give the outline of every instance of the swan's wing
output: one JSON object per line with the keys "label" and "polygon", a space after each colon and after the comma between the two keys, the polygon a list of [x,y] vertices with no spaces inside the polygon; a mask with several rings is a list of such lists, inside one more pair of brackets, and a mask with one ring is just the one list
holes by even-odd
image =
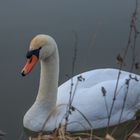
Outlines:
{"label": "swan's wing", "polygon": [[[67,81],[60,86],[59,85],[58,92],[58,101],[57,99],[58,103],[60,98],[60,102],[62,102],[61,99],[65,99],[66,103],[68,100],[70,92],[75,92],[75,89],[77,93],[78,90],[82,90],[87,88],[91,88],[95,86],[95,85],[100,83],[103,82],[112,80],[116,80],[119,72],[119,70],[115,69],[96,69],[98,70],[93,70],[79,74],[75,76],[71,79]],[[126,76],[130,74],[129,73],[124,71],[122,71],[121,74],[120,79],[122,79]]]}
{"label": "swan's wing", "polygon": [[[112,104],[116,83],[116,79],[118,72],[118,70],[110,69],[106,69],[104,70],[98,70],[87,72],[82,74],[82,77],[85,78],[85,81],[78,81],[77,88],[76,85],[77,81],[77,77],[74,77],[73,80],[74,84],[72,92],[75,90],[75,95],[73,101],[73,106],[77,108],[79,110],[93,123],[94,127],[94,128],[103,127],[107,125],[108,115],[109,112]],[[130,80],[129,90],[121,121],[125,121],[131,119],[134,115],[136,111],[140,106],[139,99],[140,101],[140,87],[140,83],[139,82],[134,80]],[[126,80],[129,79],[129,74],[131,73],[123,72],[122,72],[118,87],[116,100],[113,108],[111,121],[110,124],[112,125],[118,123],[120,114],[121,113],[124,100],[125,96],[127,93],[127,89]],[[71,83],[72,82],[68,81],[59,87],[58,98],[58,104],[61,103],[68,103],[70,92],[70,85]],[[71,121],[78,120],[84,124],[86,123],[87,124],[83,118],[78,113],[73,113],[73,115],[71,115]],[[106,94],[104,97],[103,94],[102,88],[103,86],[106,92]],[[75,126],[75,129],[77,127],[79,126]],[[96,84],[95,82],[94,80],[96,80]]]}
{"label": "swan's wing", "polygon": [[[104,81],[113,80],[117,79],[117,78],[119,71],[118,69],[111,69],[107,68],[105,69],[98,69],[85,72],[77,75],[72,78],[73,82],[73,84],[77,84],[76,83],[79,77],[80,77],[82,81],[82,77],[84,82],[81,82],[79,86],[79,88],[81,87],[88,88],[95,85],[96,84],[97,84]],[[60,86],[59,89],[60,91],[63,87],[64,88],[66,89],[68,85],[69,87],[71,84],[71,79],[67,81]],[[121,71],[120,79],[124,78],[127,75],[129,75],[129,72]]]}

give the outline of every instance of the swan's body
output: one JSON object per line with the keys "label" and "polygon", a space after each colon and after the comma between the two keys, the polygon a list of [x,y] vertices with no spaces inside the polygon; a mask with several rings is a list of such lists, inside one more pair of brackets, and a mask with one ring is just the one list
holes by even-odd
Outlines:
{"label": "swan's body", "polygon": [[[24,127],[25,127],[33,131],[39,131],[43,129],[45,131],[51,131],[58,126],[60,122],[64,123],[65,121],[64,117],[66,112],[67,105],[69,101],[70,93],[71,89],[71,80],[69,80],[60,86],[57,91],[58,84],[59,66],[59,59],[57,46],[54,40],[50,36],[44,35],[37,35],[32,41],[30,47],[30,51],[35,50],[41,47],[38,58],[40,59],[41,63],[41,67],[40,84],[39,88],[38,95],[34,104],[24,116]],[[75,94],[72,104],[78,110],[83,113],[92,125],[92,128],[97,128],[106,127],[108,122],[108,113],[110,110],[113,99],[117,78],[119,70],[115,69],[99,69],[95,70],[89,71],[73,77],[73,84],[72,93],[76,93]],[[133,74],[131,74],[131,77],[137,77],[135,78],[130,78],[130,72],[121,71],[115,103],[113,108],[111,117],[110,124],[111,125],[117,124],[119,120],[125,96],[127,93],[127,96],[121,120],[123,122],[134,118],[136,112],[140,107],[140,76]],[[70,131],[76,131],[87,130],[92,129],[87,122],[79,112],[75,110],[69,116],[67,130]],[[22,72],[23,75],[25,75],[31,70],[25,66]],[[81,75],[84,80],[76,79]],[[103,97],[103,89],[104,89],[106,93]],[[128,83],[129,81],[129,85],[128,94],[127,91]],[[43,127],[45,121],[46,125]]]}

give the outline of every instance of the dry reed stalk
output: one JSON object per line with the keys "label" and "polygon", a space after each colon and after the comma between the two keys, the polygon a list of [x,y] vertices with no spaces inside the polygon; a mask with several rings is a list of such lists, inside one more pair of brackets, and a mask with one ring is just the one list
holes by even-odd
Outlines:
{"label": "dry reed stalk", "polygon": [[[120,53],[117,57],[117,60],[119,65],[119,69],[116,85],[114,92],[114,96],[112,100],[112,104],[109,112],[108,119],[108,123],[106,133],[110,132],[109,131],[109,126],[110,122],[113,109],[116,99],[118,87],[119,82],[122,69],[125,64],[125,59],[126,59],[129,48],[132,50],[132,63],[130,68],[130,72],[133,72],[134,67],[136,70],[138,67],[138,63],[136,61],[136,54],[135,52],[136,48],[136,44],[137,38],[139,34],[139,32],[137,28],[136,21],[137,23],[138,7],[138,0],[136,0],[136,3],[134,11],[131,18],[130,24],[130,28],[128,37],[128,41],[123,54],[121,57]],[[129,86],[130,80],[133,80],[132,76],[130,75],[129,79],[125,79],[128,81],[126,83],[127,87],[127,91],[126,91],[124,99],[120,117],[118,123],[117,127],[113,130],[112,134],[113,136],[113,134],[116,130],[121,121],[122,116],[124,109],[128,93],[129,89]]]}

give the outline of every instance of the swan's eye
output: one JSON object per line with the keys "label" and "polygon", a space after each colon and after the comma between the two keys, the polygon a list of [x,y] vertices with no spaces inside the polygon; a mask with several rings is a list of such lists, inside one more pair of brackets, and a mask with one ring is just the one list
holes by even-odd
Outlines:
{"label": "swan's eye", "polygon": [[28,51],[26,55],[26,58],[29,59],[33,56],[32,55],[38,56],[36,57],[39,58],[39,54],[41,47],[40,48],[33,50]]}

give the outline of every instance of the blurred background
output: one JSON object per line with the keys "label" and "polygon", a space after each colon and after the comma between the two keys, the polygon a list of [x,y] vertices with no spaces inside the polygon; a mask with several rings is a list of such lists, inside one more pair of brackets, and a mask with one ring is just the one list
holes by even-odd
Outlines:
{"label": "blurred background", "polygon": [[[25,113],[34,101],[38,90],[39,78],[39,72],[40,68],[38,63],[31,74],[24,78],[21,76],[20,72],[25,62],[25,56],[31,39],[36,35],[42,33],[51,35],[56,41],[59,47],[60,59],[60,76],[59,84],[61,84],[68,79],[66,75],[71,76],[73,55],[74,55],[74,50],[75,38],[78,42],[77,49],[77,56],[75,70],[74,74],[76,74],[93,69],[102,68],[117,68],[119,67],[116,62],[117,55],[123,51],[126,46],[128,39],[130,22],[132,14],[135,8],[135,1],[129,0],[116,0],[118,1],[110,0],[58,0],[11,0],[1,0],[0,3],[0,128],[7,133],[5,140],[11,139],[18,140],[23,131],[22,120]],[[137,62],[140,62],[140,36],[137,40],[137,45],[136,58]],[[129,52],[128,61],[131,65],[131,52]],[[125,65],[124,70],[130,71],[129,65]],[[140,14],[138,16],[138,25],[140,25]],[[140,13],[140,5],[138,11]],[[140,72],[136,71],[139,75]]]}

